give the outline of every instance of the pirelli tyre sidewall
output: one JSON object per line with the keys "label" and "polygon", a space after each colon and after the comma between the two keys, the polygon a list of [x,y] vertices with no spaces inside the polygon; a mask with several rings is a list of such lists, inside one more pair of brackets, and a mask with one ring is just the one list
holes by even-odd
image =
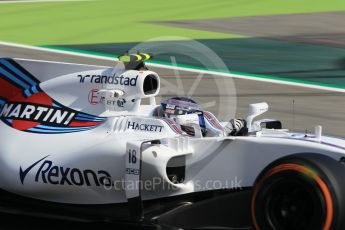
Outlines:
{"label": "pirelli tyre sidewall", "polygon": [[345,229],[345,210],[345,166],[341,163],[329,157],[319,154],[305,153],[288,156],[280,159],[267,166],[258,177],[255,183],[252,194],[251,209],[252,221],[254,229],[266,230],[271,229],[288,230],[299,229],[327,230],[330,229]]}

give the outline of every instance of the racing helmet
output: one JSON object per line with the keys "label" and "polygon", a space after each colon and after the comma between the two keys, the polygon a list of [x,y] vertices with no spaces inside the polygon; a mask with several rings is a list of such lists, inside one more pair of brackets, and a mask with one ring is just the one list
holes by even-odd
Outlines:
{"label": "racing helmet", "polygon": [[[176,117],[180,115],[191,114],[197,114],[199,119],[199,123],[201,130],[203,136],[205,136],[207,132],[207,131],[204,118],[204,113],[203,111],[198,105],[195,101],[190,98],[186,97],[172,97],[161,102],[161,108],[163,113],[163,117],[169,118],[175,121],[176,121]],[[185,126],[181,125],[181,129],[188,134],[194,136],[195,132],[194,133],[194,128],[187,126]]]}

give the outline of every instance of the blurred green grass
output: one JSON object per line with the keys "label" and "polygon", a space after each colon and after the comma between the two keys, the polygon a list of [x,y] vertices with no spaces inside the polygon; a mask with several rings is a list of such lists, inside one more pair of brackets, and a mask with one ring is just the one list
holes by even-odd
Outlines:
{"label": "blurred green grass", "polygon": [[244,36],[233,34],[227,34],[163,26],[146,23],[148,21],[161,21],[218,18],[245,16],[301,13],[314,12],[345,11],[345,0],[339,0],[250,0],[183,0],[168,1],[156,0],[138,1],[96,0],[96,1],[32,3],[0,4],[0,40],[4,41],[35,45],[89,44],[111,43],[138,42],[161,36],[180,36],[195,39],[211,39],[238,38]]}

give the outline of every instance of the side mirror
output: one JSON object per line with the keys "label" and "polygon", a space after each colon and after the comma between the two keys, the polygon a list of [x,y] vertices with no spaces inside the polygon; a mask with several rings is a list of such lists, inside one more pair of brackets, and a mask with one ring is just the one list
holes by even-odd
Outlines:
{"label": "side mirror", "polygon": [[252,123],[252,130],[258,131],[264,129],[262,128],[269,129],[282,129],[282,125],[281,121],[277,120],[269,119],[262,119],[264,120],[259,120]]}
{"label": "side mirror", "polygon": [[197,137],[202,138],[203,136],[202,135],[201,128],[199,124],[199,116],[196,114],[186,114],[184,115],[178,115],[176,118],[176,122],[181,125],[186,126],[193,127],[195,133],[195,137]]}
{"label": "side mirror", "polygon": [[261,125],[262,128],[271,129],[282,129],[282,125],[281,121],[275,120],[270,120],[268,121],[269,120],[262,122]]}
{"label": "side mirror", "polygon": [[248,114],[246,120],[249,133],[250,132],[256,131],[252,129],[253,120],[254,118],[268,111],[269,106],[268,105],[266,102],[262,102],[262,103],[251,104],[249,105],[249,109]]}

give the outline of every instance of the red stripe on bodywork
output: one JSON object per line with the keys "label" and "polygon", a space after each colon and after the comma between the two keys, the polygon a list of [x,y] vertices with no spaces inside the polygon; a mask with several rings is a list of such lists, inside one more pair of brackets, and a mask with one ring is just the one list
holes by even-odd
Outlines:
{"label": "red stripe on bodywork", "polygon": [[190,136],[178,128],[172,120],[167,118],[162,119],[167,122],[169,126],[175,130],[178,134],[185,136]]}
{"label": "red stripe on bodywork", "polygon": [[1,88],[0,93],[0,97],[2,97],[8,100],[13,97],[19,94],[22,94],[22,90],[9,82],[2,78],[1,77],[3,76],[0,76],[0,84]]}
{"label": "red stripe on bodywork", "polygon": [[223,130],[223,128],[213,117],[210,113],[206,112],[204,112],[205,115],[208,120],[217,128],[221,130]]}
{"label": "red stripe on bodywork", "polygon": [[77,121],[72,121],[69,125],[69,127],[74,127],[89,126],[96,126],[102,123],[103,123],[103,121],[101,122],[93,122]]}

